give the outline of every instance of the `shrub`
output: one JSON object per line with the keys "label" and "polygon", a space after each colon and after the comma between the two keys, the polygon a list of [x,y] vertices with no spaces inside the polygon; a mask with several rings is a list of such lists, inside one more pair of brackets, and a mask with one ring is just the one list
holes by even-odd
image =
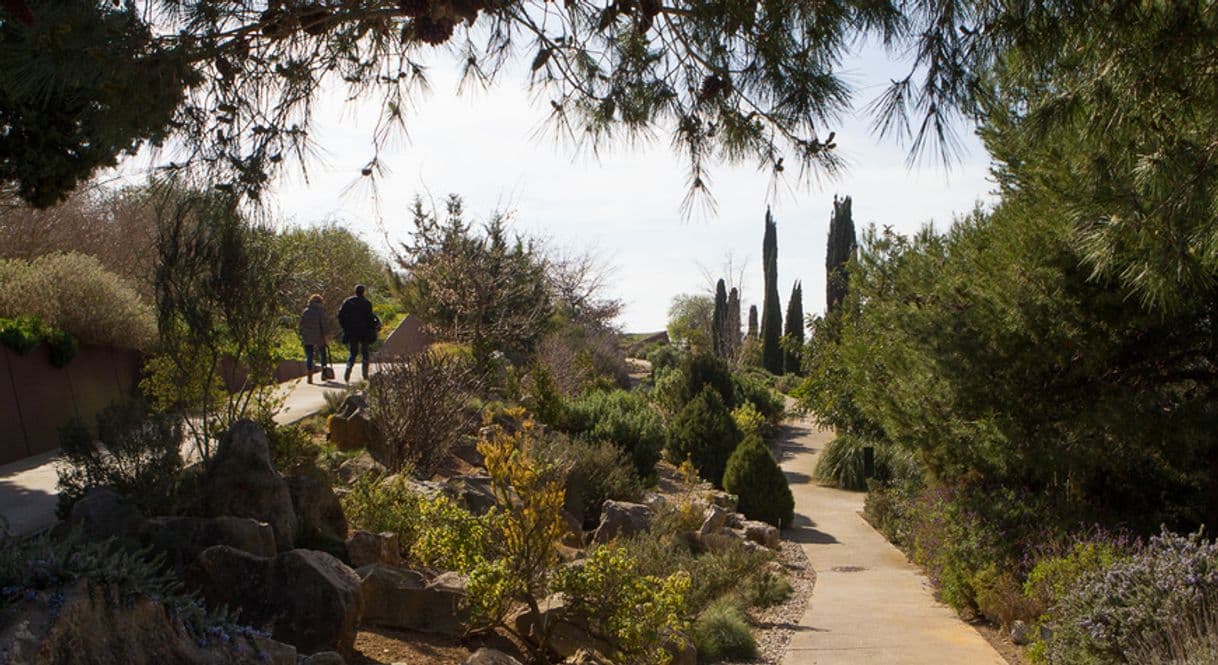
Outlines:
{"label": "shrub", "polygon": [[746,579],[741,586],[740,595],[750,606],[759,607],[771,607],[785,602],[790,596],[793,591],[793,587],[785,577],[764,567],[760,572]]}
{"label": "shrub", "polygon": [[1214,609],[1217,599],[1210,599],[1204,607],[1191,613],[1178,622],[1170,626],[1160,635],[1148,636],[1143,643],[1125,654],[1127,662],[1143,665],[1211,665],[1218,662],[1218,615]]}
{"label": "shrub", "polygon": [[1185,628],[1195,617],[1203,617],[1218,592],[1218,545],[1201,537],[1200,532],[1184,536],[1165,531],[1152,538],[1144,550],[1103,570],[1086,574],[1053,610],[1053,637],[1046,647],[1050,663],[1123,663],[1149,642],[1161,641]]}
{"label": "shrub", "polygon": [[66,517],[75,503],[91,488],[109,486],[130,499],[147,514],[168,514],[173,504],[177,481],[183,465],[180,451],[182,428],[177,420],[167,416],[150,414],[145,402],[135,401],[106,407],[96,416],[97,436],[93,435],[81,421],[73,420],[60,430],[61,453],[64,464],[60,466],[58,480],[59,500],[57,510],[60,517]]}
{"label": "shrub", "polygon": [[426,478],[432,475],[447,459],[451,450],[462,434],[472,426],[472,419],[466,409],[467,400],[474,394],[475,380],[470,366],[450,356],[429,351],[414,355],[382,362],[379,371],[371,377],[368,389],[369,414],[384,439],[384,459],[380,460],[392,473],[409,466]]}
{"label": "shrub", "polygon": [[688,403],[668,426],[666,452],[671,461],[678,464],[688,457],[702,477],[718,487],[722,487],[723,475],[728,461],[740,440],[741,436],[719,393],[711,386],[707,384],[693,400]]}
{"label": "shrub", "polygon": [[651,365],[653,378],[658,371],[677,367],[681,359],[682,354],[677,348],[669,344],[660,344],[651,349],[644,357]]}
{"label": "shrub", "polygon": [[311,434],[301,424],[279,426],[270,418],[263,418],[261,423],[267,438],[272,463],[275,469],[284,474],[292,474],[303,471],[310,471],[316,469],[318,456],[323,449],[315,443]]}
{"label": "shrub", "polygon": [[723,486],[728,492],[738,495],[738,509],[751,519],[761,520],[778,527],[790,525],[794,518],[794,500],[785,476],[759,436],[753,435],[746,438],[736,449],[728,460],[723,478]]}
{"label": "shrub", "polygon": [[736,373],[732,375],[733,390],[737,405],[751,404],[755,410],[761,414],[767,424],[771,426],[778,426],[785,416],[785,409],[783,397],[768,387],[764,382],[748,374]]}
{"label": "shrub", "polygon": [[913,541],[913,530],[916,517],[916,502],[921,490],[921,484],[917,482],[902,481],[898,482],[891,481],[885,482],[870,480],[864,506],[864,514],[869,523],[884,535],[890,542],[905,547],[911,546]]}
{"label": "shrub", "polygon": [[522,383],[522,402],[536,417],[539,421],[548,425],[560,427],[565,423],[567,416],[562,393],[550,370],[545,364],[535,363]]}
{"label": "shrub", "polygon": [[752,435],[761,436],[766,427],[766,419],[755,407],[751,402],[746,402],[731,411],[732,418],[744,437]]}
{"label": "shrub", "polygon": [[360,529],[376,533],[389,531],[397,534],[402,555],[409,557],[421,527],[419,517],[425,498],[410,490],[401,476],[383,479],[375,474],[369,474],[356,480],[340,499],[344,514],[353,530]]}
{"label": "shrub", "polygon": [[35,317],[18,317],[14,319],[0,319],[0,343],[7,347],[19,355],[23,355],[29,352],[40,342],[46,342],[48,346],[49,360],[53,366],[61,368],[66,366],[78,352],[77,340],[69,333],[48,327]]}
{"label": "shrub", "polygon": [[630,458],[640,478],[652,478],[664,441],[664,432],[660,417],[642,394],[630,391],[615,390],[608,392],[599,391],[589,393],[567,404],[565,429],[580,438],[594,442],[612,442],[624,451]]}
{"label": "shrub", "polygon": [[724,405],[729,409],[734,408],[737,404],[734,385],[729,367],[723,359],[707,353],[688,354],[681,362],[680,369],[683,380],[681,391],[682,402],[686,403],[696,398],[706,386],[712,387],[719,395]]}
{"label": "shrub", "polygon": [[738,599],[728,597],[717,601],[703,611],[694,622],[692,629],[692,638],[699,655],[699,661],[713,662],[726,659],[739,660],[749,660],[757,657],[757,645],[747,622],[747,618]]}
{"label": "shrub", "polygon": [[1024,594],[1022,585],[1012,572],[991,567],[975,576],[974,584],[977,589],[977,606],[980,613],[990,621],[1000,626],[1006,627],[1016,620],[1031,622],[1038,618],[1043,611],[1044,606]]}
{"label": "shrub", "polygon": [[28,260],[0,260],[0,317],[12,318],[22,316],[37,317],[46,327],[70,334],[82,343],[141,349],[146,348],[156,337],[157,329],[151,308],[140,300],[135,287],[119,276],[105,269],[95,257],[74,253],[56,253]]}
{"label": "shrub", "polygon": [[1026,577],[1024,588],[1025,595],[1047,609],[1057,604],[1076,586],[1080,579],[1110,567],[1127,555],[1117,543],[1098,539],[1078,542],[1063,554],[1046,556],[1037,561]]}
{"label": "shrub", "polygon": [[628,371],[624,356],[619,346],[617,334],[609,330],[569,323],[545,336],[540,342],[534,357],[534,362],[546,367],[564,395],[573,396],[587,390],[597,388],[610,389],[628,386]]}
{"label": "shrub", "polygon": [[885,481],[900,473],[907,476],[916,465],[908,453],[899,449],[893,444],[878,444],[850,434],[840,434],[824,448],[813,474],[817,480],[848,490],[867,490],[868,479],[865,475],[864,448],[871,446],[874,451],[874,480]]}
{"label": "shrub", "polygon": [[592,528],[599,522],[602,504],[608,499],[635,502],[641,499],[644,489],[631,462],[619,447],[609,441],[595,442],[555,435],[539,439],[528,452],[539,460],[566,471],[566,499],[569,509],[573,500],[580,503],[575,514],[582,515],[585,528]]}

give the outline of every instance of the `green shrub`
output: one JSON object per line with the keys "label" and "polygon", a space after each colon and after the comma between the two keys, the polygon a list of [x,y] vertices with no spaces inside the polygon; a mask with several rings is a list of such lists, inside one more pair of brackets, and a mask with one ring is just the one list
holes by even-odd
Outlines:
{"label": "green shrub", "polygon": [[562,393],[557,383],[553,378],[548,367],[540,363],[534,363],[522,388],[523,397],[522,402],[536,417],[540,422],[553,426],[561,427],[567,419],[566,411]]}
{"label": "green shrub", "polygon": [[695,398],[688,403],[668,426],[666,452],[671,461],[678,464],[688,458],[703,478],[711,482],[717,487],[722,487],[723,475],[730,457],[741,439],[741,435],[719,393],[713,386],[706,385]]}
{"label": "green shrub", "polygon": [[879,531],[891,542],[903,547],[909,547],[912,543],[915,514],[915,503],[921,490],[921,483],[892,481],[886,482],[870,480],[864,506],[864,515],[871,525]]}
{"label": "green shrub", "polygon": [[644,489],[631,461],[617,445],[608,441],[594,442],[554,435],[538,439],[528,451],[540,461],[565,470],[567,476],[565,485],[567,505],[574,501],[579,503],[577,514],[582,515],[585,528],[593,528],[599,522],[602,504],[608,499],[634,502],[641,500]]}
{"label": "green shrub", "polygon": [[420,513],[424,498],[407,487],[403,478],[397,476],[382,480],[373,473],[355,480],[349,492],[341,497],[340,502],[351,529],[360,529],[376,533],[388,531],[397,534],[401,554],[405,557],[410,555],[414,544],[422,527],[420,523]]}
{"label": "green shrub", "polygon": [[42,341],[43,333],[43,326],[37,318],[26,316],[21,316],[11,319],[0,319],[0,343],[19,355],[23,355],[31,351],[36,345]]}
{"label": "green shrub", "polygon": [[684,403],[691,401],[699,395],[707,385],[712,387],[719,395],[724,405],[729,409],[735,408],[737,402],[732,375],[726,361],[716,356],[705,353],[689,354],[682,360],[680,367],[683,383],[680,394]]}
{"label": "green shrub", "polygon": [[779,425],[785,416],[785,407],[783,397],[768,387],[765,382],[756,378],[752,374],[734,373],[732,377],[733,388],[737,405],[751,404],[763,417],[768,425],[773,426]]}
{"label": "green shrub", "polygon": [[96,258],[81,254],[67,253],[47,255],[28,261],[18,259],[0,260],[0,318],[36,317],[48,328],[63,331],[83,343],[142,349],[155,340],[157,331],[151,308],[140,299],[135,288],[121,277],[105,269]]}
{"label": "green shrub", "polygon": [[1024,585],[1024,594],[1047,609],[1054,606],[1070,592],[1082,578],[1112,566],[1127,555],[1116,543],[1099,540],[1090,540],[1076,543],[1066,554],[1041,558],[1028,573]]}
{"label": "green shrub", "polygon": [[682,354],[679,349],[669,344],[661,344],[652,348],[644,357],[651,365],[653,378],[658,371],[677,367],[681,360]]}
{"label": "green shrub", "polygon": [[70,334],[61,330],[49,330],[45,332],[44,339],[48,345],[50,363],[54,366],[61,368],[66,366],[78,354],[78,347],[76,339]]}
{"label": "green shrub", "polygon": [[266,434],[272,463],[275,469],[284,474],[291,474],[311,471],[317,468],[317,459],[323,448],[314,442],[311,434],[299,424],[295,425],[279,426],[270,418],[265,418],[262,423],[263,429]]}
{"label": "green shrub", "polygon": [[694,622],[691,636],[698,652],[700,661],[711,662],[728,659],[737,660],[749,660],[757,657],[757,645],[747,622],[747,617],[737,598],[727,597],[717,601],[703,611]]}
{"label": "green shrub", "polygon": [[641,393],[619,390],[606,392],[600,391],[588,393],[575,400],[567,403],[564,429],[577,437],[593,442],[612,442],[624,451],[630,458],[640,478],[652,478],[664,441],[664,432],[660,417]]}
{"label": "green shrub", "polygon": [[[664,578],[678,571],[687,572],[693,583],[685,597],[689,611],[696,615],[720,597],[733,594],[741,595],[751,602],[762,597],[764,593],[751,593],[767,583],[757,581],[767,573],[765,564],[773,558],[771,553],[759,549],[749,550],[739,546],[696,554],[684,536],[691,529],[689,524],[671,524],[679,533],[669,530],[654,521],[652,531],[623,539],[619,542],[630,551],[632,557],[637,563],[640,574]],[[669,518],[678,516],[670,513]]]}
{"label": "green shrub", "polygon": [[58,474],[58,513],[61,518],[69,514],[71,507],[90,489],[108,485],[131,500],[148,515],[171,514],[179,475],[183,466],[180,452],[182,429],[179,421],[169,416],[150,413],[145,402],[135,401],[106,407],[96,416],[97,432],[96,438],[80,420],[72,420],[60,430],[61,464]]}
{"label": "green shrub", "polygon": [[765,430],[767,424],[765,418],[754,406],[751,402],[746,402],[735,408],[731,413],[733,420],[741,431],[742,435],[746,437],[752,435],[761,436]]}
{"label": "green shrub", "polygon": [[743,581],[740,588],[740,596],[752,607],[771,607],[785,602],[790,596],[793,591],[793,587],[785,577],[768,569],[764,568],[759,572]]}
{"label": "green shrub", "polygon": [[794,500],[785,476],[760,437],[754,435],[745,438],[728,460],[723,478],[723,487],[729,492],[738,495],[738,510],[751,519],[761,520],[778,527],[789,526],[794,518]]}
{"label": "green shrub", "polygon": [[823,449],[813,475],[815,479],[847,490],[865,490],[869,486],[865,474],[864,448],[870,446],[874,449],[874,480],[885,481],[898,474],[905,475],[917,473],[916,464],[908,453],[898,449],[892,444],[881,445],[850,434],[840,434]]}

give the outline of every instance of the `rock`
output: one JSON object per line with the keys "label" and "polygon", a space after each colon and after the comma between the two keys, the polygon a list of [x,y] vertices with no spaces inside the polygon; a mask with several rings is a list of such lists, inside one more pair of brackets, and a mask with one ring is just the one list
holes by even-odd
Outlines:
{"label": "rock", "polygon": [[327,440],[340,451],[364,450],[372,451],[378,448],[379,437],[375,425],[363,410],[356,410],[346,415],[335,413],[327,418]]}
{"label": "rock", "polygon": [[144,516],[136,505],[110,486],[90,489],[73,505],[65,526],[66,530],[78,529],[87,540],[104,540],[110,538],[135,541],[144,520]]}
{"label": "rock", "polygon": [[230,516],[251,518],[268,523],[274,532],[277,548],[281,552],[291,549],[297,525],[291,494],[287,482],[273,467],[270,461],[267,439],[261,427],[250,420],[241,420],[234,423],[222,439],[207,469],[203,485],[205,507],[212,516]]}
{"label": "rock", "polygon": [[605,544],[616,537],[627,536],[648,531],[653,513],[646,505],[608,500],[603,503],[601,521],[592,538],[592,542]]}
{"label": "rock", "polygon": [[362,530],[355,530],[346,541],[348,556],[352,566],[357,569],[373,564],[382,564],[392,566],[400,565],[401,561],[400,547],[397,535],[392,532],[384,532],[377,534]]}
{"label": "rock", "polygon": [[374,474],[381,476],[387,472],[386,468],[365,451],[343,463],[339,468],[337,472],[338,477],[346,484],[350,484],[367,475]]}
{"label": "rock", "polygon": [[692,641],[688,637],[679,634],[665,642],[665,649],[673,656],[670,665],[698,665],[698,657],[697,650]]}
{"label": "rock", "polygon": [[478,438],[468,437],[457,444],[451,451],[452,455],[474,468],[485,468],[485,458],[477,449]]}
{"label": "rock", "polygon": [[374,564],[358,569],[364,606],[363,624],[383,627],[456,636],[462,635],[468,615],[461,603],[465,593],[463,581],[458,578],[441,578],[429,583],[423,574],[413,571]]}
{"label": "rock", "polygon": [[746,520],[743,524],[744,534],[747,539],[758,544],[773,550],[779,549],[780,545],[780,534],[777,528],[764,522],[750,520]]}
{"label": "rock", "polygon": [[716,532],[725,526],[731,513],[726,509],[716,505],[710,505],[703,512],[704,519],[701,528],[698,530],[700,535]]}
{"label": "rock", "polygon": [[701,533],[697,534],[697,541],[703,550],[710,552],[720,552],[729,550],[741,546],[744,538],[743,534],[732,530],[725,527],[721,527],[715,531],[707,533]]}
{"label": "rock", "polygon": [[539,604],[540,615],[527,608],[513,617],[512,622],[519,634],[531,636],[535,639],[547,628],[551,628],[550,639],[551,650],[561,658],[569,658],[584,649],[601,653],[612,653],[612,645],[594,637],[582,627],[568,620],[565,600],[561,594],[553,594]]}
{"label": "rock", "polygon": [[579,548],[584,546],[584,540],[583,523],[570,513],[564,510],[562,516],[566,529],[561,541],[563,545],[570,547]]}
{"label": "rock", "polygon": [[241,620],[256,627],[269,627],[274,638],[294,645],[305,654],[326,650],[349,651],[353,646],[362,610],[359,578],[351,569],[330,554],[309,550],[290,550],[271,559],[254,556],[226,546],[217,546],[205,550],[189,571],[188,578],[193,587],[200,589],[207,606],[214,608],[226,607],[236,611]]}
{"label": "rock", "polygon": [[737,499],[735,496],[723,491],[717,490],[711,490],[705,493],[707,498],[713,505],[721,507],[733,512],[737,510]]}
{"label": "rock", "polygon": [[735,512],[730,512],[724,526],[734,529],[739,529],[743,528],[746,519],[742,514]]}
{"label": "rock", "polygon": [[564,665],[613,665],[612,662],[600,654],[587,649],[581,649],[564,661]]}
{"label": "rock", "polygon": [[145,545],[166,553],[168,563],[178,570],[183,570],[198,558],[203,551],[212,546],[225,545],[259,557],[273,557],[276,553],[276,544],[273,531],[267,523],[248,518],[228,517],[207,518],[197,517],[157,517],[144,522],[140,531],[140,540]]}
{"label": "rock", "polygon": [[1047,643],[1052,641],[1054,632],[1052,628],[1043,624],[1038,625],[1039,631],[1040,640]]}
{"label": "rock", "polygon": [[300,659],[298,665],[346,665],[345,660],[341,654],[333,651],[324,651]]}
{"label": "rock", "polygon": [[365,393],[353,392],[346,395],[346,396],[335,413],[340,416],[348,418],[353,415],[361,411],[366,412],[368,409],[368,402]]}
{"label": "rock", "polygon": [[1010,627],[1010,637],[1012,642],[1017,645],[1022,646],[1027,645],[1030,641],[1030,632],[1028,626],[1021,620],[1014,620]]}
{"label": "rock", "polygon": [[464,665],[522,665],[519,661],[513,657],[507,654],[497,650],[483,647],[479,649],[461,663]]}
{"label": "rock", "polygon": [[200,642],[172,619],[161,604],[145,597],[118,604],[108,602],[104,590],[82,582],[65,590],[62,595],[43,592],[12,605],[0,617],[0,662],[9,665],[160,665],[166,663],[185,665],[226,665],[230,663],[267,663],[271,665],[296,665],[298,652],[291,646],[250,634],[221,634]]}
{"label": "rock", "polygon": [[298,522],[297,533],[307,541],[315,541],[320,539],[336,541],[346,541],[348,526],[340,503],[329,482],[312,476],[294,475],[286,478],[291,496],[293,508]]}
{"label": "rock", "polygon": [[461,506],[477,515],[482,515],[486,513],[497,504],[490,476],[483,476],[458,475],[450,478],[445,482],[446,493]]}
{"label": "rock", "polygon": [[643,498],[642,503],[650,508],[654,511],[657,511],[665,506],[669,503],[668,499],[664,495],[653,492],[648,492]]}

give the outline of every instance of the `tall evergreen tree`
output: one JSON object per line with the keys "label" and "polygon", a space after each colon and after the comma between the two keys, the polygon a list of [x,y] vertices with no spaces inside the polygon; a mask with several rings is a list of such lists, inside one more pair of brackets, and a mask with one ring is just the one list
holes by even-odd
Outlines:
{"label": "tall evergreen tree", "polygon": [[726,332],[726,324],[728,316],[728,301],[725,283],[723,279],[719,279],[716,286],[712,324],[712,349],[715,356],[723,357],[728,354],[728,342]]}
{"label": "tall evergreen tree", "polygon": [[776,225],[769,209],[767,209],[763,242],[763,264],[765,288],[761,324],[762,352],[762,366],[773,374],[779,375],[783,374],[783,356],[781,347],[782,321],[781,306],[777,284],[777,238]]}
{"label": "tall evergreen tree", "polygon": [[802,300],[802,284],[796,280],[792,290],[786,313],[784,356],[784,370],[788,373],[802,374],[801,361],[801,350],[805,340],[804,329],[804,318]]}
{"label": "tall evergreen tree", "polygon": [[749,313],[747,337],[754,340],[758,338],[758,311],[756,305],[751,305],[749,309]]}
{"label": "tall evergreen tree", "polygon": [[738,289],[733,287],[729,292],[726,327],[728,346],[728,357],[733,359],[737,357],[741,344],[741,306]]}
{"label": "tall evergreen tree", "polygon": [[826,257],[827,291],[826,307],[827,314],[832,314],[838,310],[845,299],[848,287],[848,277],[847,268],[849,260],[854,256],[857,246],[854,224],[852,218],[852,199],[848,196],[839,200],[835,195],[830,223]]}

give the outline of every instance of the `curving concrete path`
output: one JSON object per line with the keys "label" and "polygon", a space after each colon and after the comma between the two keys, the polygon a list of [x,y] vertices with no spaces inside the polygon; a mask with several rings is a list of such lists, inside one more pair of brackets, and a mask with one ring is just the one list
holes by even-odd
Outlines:
{"label": "curving concrete path", "polygon": [[788,423],[780,448],[780,460],[796,501],[796,523],[783,535],[802,545],[817,575],[810,602],[782,661],[783,665],[1000,665],[1007,663],[978,632],[958,618],[953,610],[934,599],[928,580],[905,556],[862,518],[864,494],[821,486],[811,479],[820,451],[833,437],[832,431],[819,429],[809,418]]}

